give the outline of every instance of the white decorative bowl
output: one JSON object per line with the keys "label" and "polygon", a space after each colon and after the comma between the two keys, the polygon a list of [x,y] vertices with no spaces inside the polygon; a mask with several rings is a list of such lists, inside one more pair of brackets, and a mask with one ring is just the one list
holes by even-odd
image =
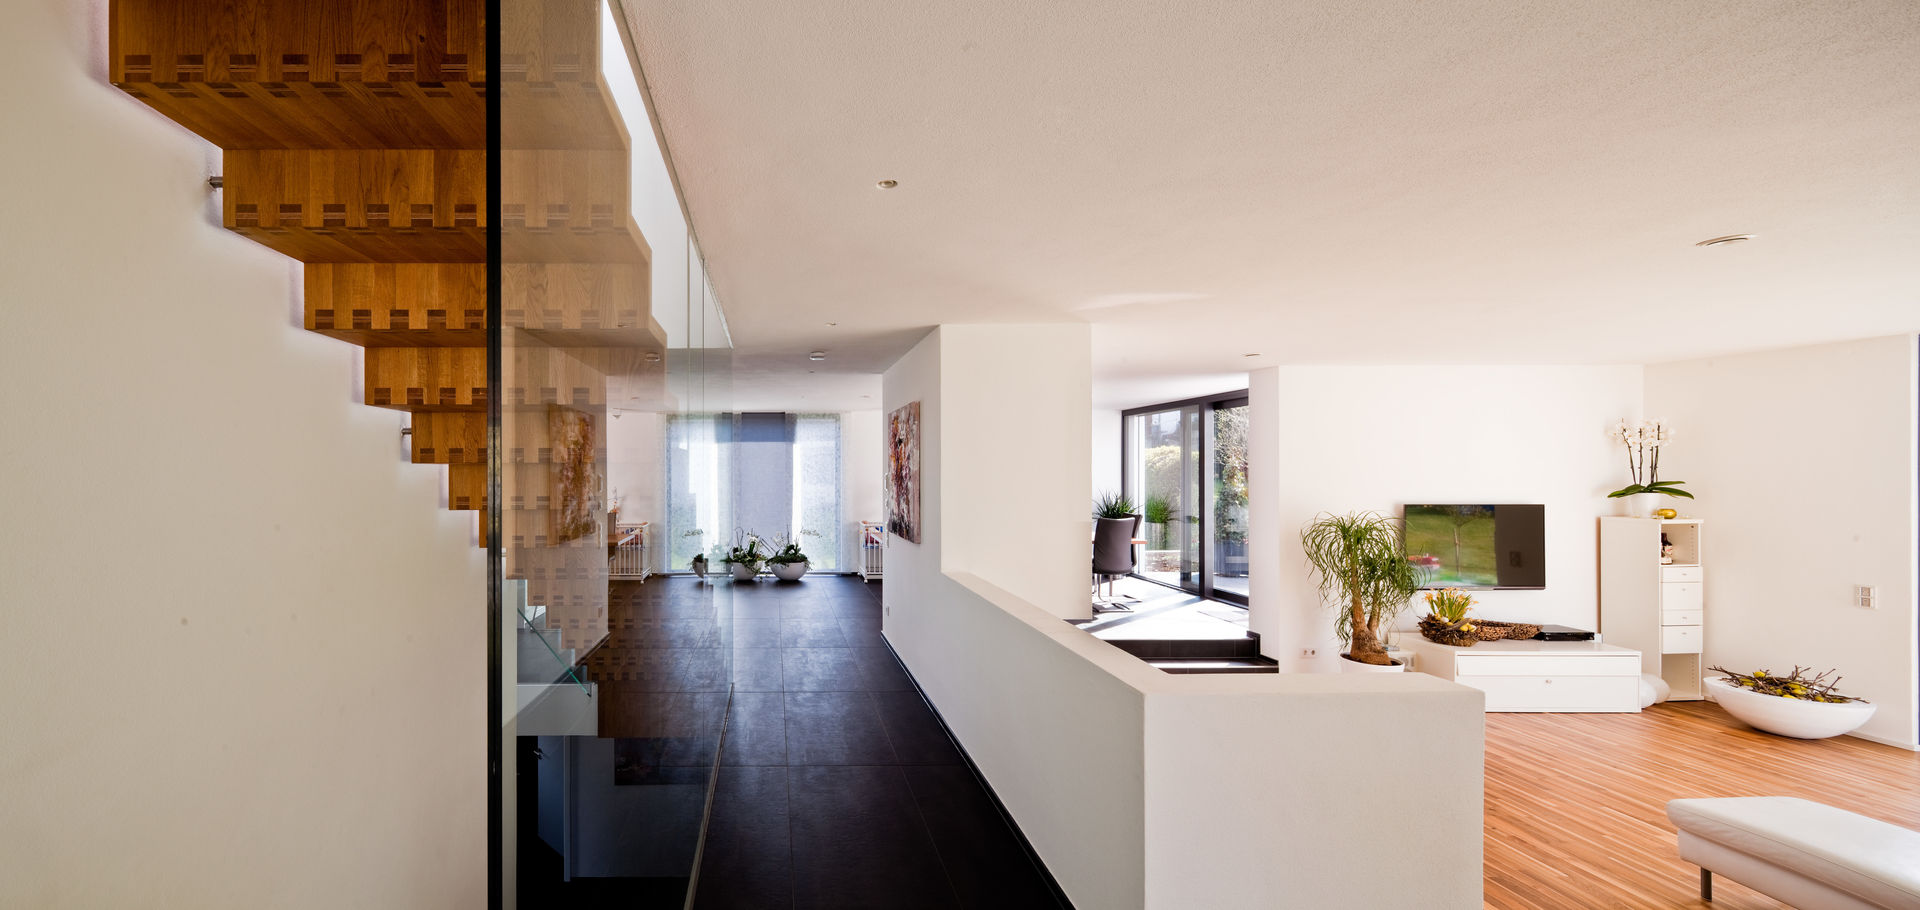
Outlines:
{"label": "white decorative bowl", "polygon": [[1732,716],[1760,730],[1794,738],[1819,739],[1848,733],[1862,725],[1873,715],[1876,706],[1866,702],[1826,703],[1790,699],[1754,692],[1726,682],[1721,677],[1707,677],[1703,681],[1714,700]]}
{"label": "white decorative bowl", "polygon": [[777,578],[784,581],[796,581],[806,574],[810,567],[810,563],[804,562],[771,564],[770,569]]}

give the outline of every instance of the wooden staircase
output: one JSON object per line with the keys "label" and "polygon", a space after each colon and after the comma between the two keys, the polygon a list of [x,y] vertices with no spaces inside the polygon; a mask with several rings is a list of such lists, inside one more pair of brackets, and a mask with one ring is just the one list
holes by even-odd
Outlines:
{"label": "wooden staircase", "polygon": [[[630,142],[599,73],[600,12],[596,0],[511,1],[503,27],[502,80],[488,81],[484,4],[478,0],[263,0],[112,0],[109,79],[125,92],[224,149],[222,215],[225,227],[305,264],[305,328],[365,347],[364,403],[410,413],[412,461],[447,466],[449,508],[480,512],[479,541],[500,533],[510,578],[523,578],[568,647],[583,653],[606,634],[605,532],[577,537],[558,527],[560,474],[585,475],[587,494],[604,520],[606,396],[610,376],[629,388],[664,388],[666,336],[650,313],[651,252],[629,212]],[[487,197],[487,91],[502,91],[501,191],[503,380],[503,529],[487,527],[487,230],[496,210]],[[583,423],[593,444],[584,454],[550,438],[561,413]],[[572,480],[566,491],[578,503],[581,484]]]}

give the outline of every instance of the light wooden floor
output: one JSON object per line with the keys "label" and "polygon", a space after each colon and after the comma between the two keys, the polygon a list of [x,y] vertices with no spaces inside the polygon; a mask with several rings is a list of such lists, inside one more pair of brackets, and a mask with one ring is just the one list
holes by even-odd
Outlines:
{"label": "light wooden floor", "polygon": [[1709,908],[1745,910],[1786,906],[1724,878],[1716,877],[1714,903],[1698,901],[1698,868],[1677,858],[1675,831],[1664,815],[1665,802],[1672,798],[1773,795],[1803,797],[1920,830],[1920,754],[1847,737],[1807,742],[1760,733],[1732,719],[1710,702],[1660,704],[1640,714],[1487,714],[1484,904],[1488,908],[1622,908]]}

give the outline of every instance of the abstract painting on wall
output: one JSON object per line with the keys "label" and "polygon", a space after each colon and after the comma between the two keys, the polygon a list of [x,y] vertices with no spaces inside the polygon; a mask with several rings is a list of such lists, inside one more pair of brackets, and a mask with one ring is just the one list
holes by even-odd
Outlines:
{"label": "abstract painting on wall", "polygon": [[891,412],[887,421],[887,468],[885,478],[885,499],[887,506],[887,532],[911,543],[920,544],[920,402],[914,401]]}
{"label": "abstract painting on wall", "polygon": [[552,536],[556,543],[582,538],[594,533],[598,526],[596,510],[599,488],[597,466],[594,460],[595,436],[592,417],[584,412],[554,405],[548,409],[549,442],[553,464],[551,498],[553,513]]}

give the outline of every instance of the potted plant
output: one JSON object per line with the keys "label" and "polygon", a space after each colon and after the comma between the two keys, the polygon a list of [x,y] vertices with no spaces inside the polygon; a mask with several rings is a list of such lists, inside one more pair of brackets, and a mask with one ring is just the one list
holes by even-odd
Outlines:
{"label": "potted plant", "polygon": [[1471,647],[1479,641],[1476,624],[1465,616],[1475,600],[1455,587],[1426,593],[1424,597],[1430,613],[1419,621],[1419,629],[1423,637],[1436,643],[1459,647]]}
{"label": "potted plant", "polygon": [[1138,517],[1135,505],[1129,496],[1124,493],[1103,493],[1095,498],[1093,504],[1093,518],[1127,518]]}
{"label": "potted plant", "polygon": [[1825,738],[1850,732],[1866,722],[1874,714],[1875,706],[1860,698],[1834,692],[1840,678],[1827,681],[1833,670],[1807,677],[1809,670],[1796,666],[1790,675],[1780,676],[1763,669],[1749,674],[1736,673],[1715,665],[1709,670],[1725,675],[1721,678],[1707,678],[1705,682],[1715,701],[1732,716],[1760,730],[1794,738],[1811,739]]}
{"label": "potted plant", "polygon": [[737,581],[751,581],[758,575],[766,558],[760,539],[756,536],[748,534],[736,535],[735,545],[729,548],[722,557],[721,562],[727,565],[732,576]]}
{"label": "potted plant", "polygon": [[1404,668],[1390,657],[1381,640],[1381,626],[1400,613],[1420,586],[1424,573],[1404,556],[1400,521],[1374,512],[1357,512],[1344,515],[1321,514],[1302,531],[1302,546],[1311,569],[1318,577],[1321,600],[1337,610],[1336,633],[1347,649],[1342,667],[1355,670],[1399,671]]}
{"label": "potted plant", "polygon": [[1656,494],[1693,500],[1693,493],[1680,488],[1683,481],[1659,481],[1657,475],[1661,447],[1671,441],[1673,435],[1670,427],[1658,421],[1646,421],[1636,426],[1623,420],[1608,431],[1609,438],[1622,442],[1626,449],[1633,483],[1608,494],[1608,498],[1623,499],[1642,494]]}
{"label": "potted plant", "polygon": [[773,553],[765,558],[765,563],[777,578],[784,581],[797,581],[806,574],[810,567],[809,559],[797,542],[789,541],[776,546]]}

